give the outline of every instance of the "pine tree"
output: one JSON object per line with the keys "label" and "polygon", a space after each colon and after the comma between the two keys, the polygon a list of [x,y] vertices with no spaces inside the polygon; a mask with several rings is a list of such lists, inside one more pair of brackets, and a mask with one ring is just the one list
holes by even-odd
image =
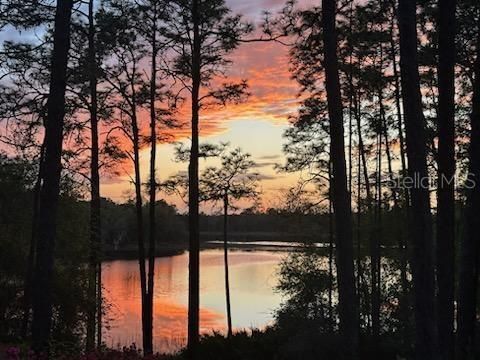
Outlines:
{"label": "pine tree", "polygon": [[433,257],[433,246],[429,191],[428,187],[426,122],[423,112],[418,65],[416,18],[416,0],[399,0],[398,18],[400,37],[400,61],[403,104],[405,118],[408,164],[408,174],[411,179],[417,179],[411,190],[411,207],[409,211],[410,219],[409,231],[413,249],[412,266],[415,296],[416,354],[418,359],[434,358],[436,353],[434,300],[435,292]]}
{"label": "pine tree", "polygon": [[52,319],[52,290],[55,240],[56,236],[56,220],[58,204],[61,169],[61,157],[63,138],[63,130],[65,111],[65,96],[68,55],[70,44],[70,25],[73,2],[69,0],[59,0],[56,9],[53,42],[54,46],[52,54],[50,78],[50,88],[47,109],[47,115],[45,127],[45,150],[43,182],[40,192],[39,223],[39,234],[37,244],[35,272],[35,295],[33,299],[33,322],[32,326],[33,346],[37,353],[48,352]]}
{"label": "pine tree", "polygon": [[347,186],[345,154],[344,149],[344,131],[342,98],[339,78],[337,48],[336,21],[336,0],[322,0],[322,15],[324,51],[325,81],[330,125],[331,154],[333,182],[333,205],[335,214],[337,275],[339,287],[339,301],[340,329],[345,347],[344,354],[346,359],[355,359],[358,355],[359,330],[358,321],[358,310],[353,261],[351,201]]}

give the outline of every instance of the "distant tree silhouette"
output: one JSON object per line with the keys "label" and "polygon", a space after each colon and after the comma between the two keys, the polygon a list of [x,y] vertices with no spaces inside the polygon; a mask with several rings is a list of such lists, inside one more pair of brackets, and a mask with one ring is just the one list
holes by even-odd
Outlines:
{"label": "distant tree silhouette", "polygon": [[229,273],[228,258],[228,221],[229,209],[233,207],[232,200],[251,199],[257,196],[258,174],[251,172],[255,164],[250,155],[243,152],[238,148],[220,156],[221,165],[218,167],[209,167],[204,170],[200,177],[200,198],[206,201],[222,202],[223,208],[223,235],[224,257],[225,281],[228,337],[232,337],[232,324]]}

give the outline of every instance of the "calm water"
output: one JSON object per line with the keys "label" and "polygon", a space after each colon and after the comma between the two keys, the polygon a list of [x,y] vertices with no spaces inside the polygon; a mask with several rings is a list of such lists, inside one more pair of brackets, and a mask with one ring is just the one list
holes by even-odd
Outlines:
{"label": "calm water", "polygon": [[[273,320],[273,311],[281,303],[281,296],[273,290],[277,282],[276,273],[280,261],[286,254],[282,252],[254,251],[231,251],[229,256],[233,327],[240,329],[264,326]],[[181,255],[156,259],[154,321],[154,342],[155,350],[161,352],[169,352],[177,350],[185,344],[187,320],[188,291],[188,253]],[[141,317],[140,288],[138,272],[138,263],[135,259],[104,262],[102,275],[107,301],[110,305],[107,317],[109,321],[104,337],[106,344],[113,347],[134,344],[141,345]],[[222,250],[206,250],[201,252],[200,260],[201,266],[200,296],[201,310],[200,315],[202,332],[207,333],[214,330],[225,331],[225,303],[223,254]]]}

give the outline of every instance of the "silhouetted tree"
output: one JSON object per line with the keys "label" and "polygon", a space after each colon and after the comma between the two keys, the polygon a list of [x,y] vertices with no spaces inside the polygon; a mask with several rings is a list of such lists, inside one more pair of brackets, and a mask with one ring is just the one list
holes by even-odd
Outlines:
{"label": "silhouetted tree", "polygon": [[480,91],[480,31],[477,35],[477,50],[474,72],[472,107],[470,121],[471,126],[469,154],[469,171],[467,179],[467,200],[465,214],[465,230],[461,243],[458,300],[458,317],[457,342],[458,346],[457,359],[470,359],[475,357],[476,333],[478,288],[480,242],[478,229],[478,218],[480,202]]}
{"label": "silhouetted tree", "polygon": [[232,337],[232,330],[231,307],[229,277],[228,254],[228,212],[230,208],[234,208],[232,201],[257,197],[258,174],[251,172],[255,164],[250,155],[243,152],[238,148],[220,156],[221,165],[218,167],[208,167],[202,173],[200,179],[200,198],[206,201],[221,202],[223,206],[223,235],[224,257],[225,281],[228,337]]}
{"label": "silhouetted tree", "polygon": [[59,189],[61,170],[61,157],[63,138],[63,129],[65,110],[65,96],[68,55],[70,44],[70,25],[73,0],[59,0],[56,7],[50,81],[50,89],[47,107],[47,115],[45,127],[45,150],[43,182],[40,192],[40,203],[39,234],[37,244],[35,272],[35,295],[33,299],[33,318],[32,331],[34,348],[37,353],[48,351],[49,340],[52,320],[52,289],[55,239],[56,235],[56,220],[58,205]]}
{"label": "silhouetted tree", "polygon": [[189,299],[188,326],[188,347],[193,357],[199,340],[199,184],[199,169],[198,165],[199,151],[199,125],[201,109],[209,104],[225,105],[230,102],[240,102],[246,93],[246,82],[234,83],[226,83],[216,89],[212,81],[215,76],[221,75],[230,62],[226,56],[238,47],[240,39],[252,31],[250,24],[244,23],[240,15],[231,15],[230,11],[223,0],[206,1],[202,0],[172,1],[171,23],[167,26],[166,37],[172,39],[172,46],[176,54],[172,63],[171,74],[182,83],[189,94],[191,105],[191,136],[190,159],[188,171],[189,189]]}
{"label": "silhouetted tree", "polygon": [[454,260],[455,247],[455,118],[455,24],[456,0],[439,0],[438,17],[438,98],[438,181],[437,230],[437,253],[438,307],[438,339],[440,347],[439,352],[444,360],[454,359],[454,294],[455,272]]}
{"label": "silhouetted tree", "polygon": [[150,61],[150,75],[148,101],[150,124],[150,169],[148,189],[149,193],[149,232],[148,265],[145,312],[144,339],[143,338],[144,353],[148,355],[153,353],[153,324],[154,290],[156,227],[156,171],[157,143],[161,135],[157,133],[157,128],[162,121],[167,122],[161,118],[169,115],[169,110],[159,108],[159,104],[163,99],[165,94],[162,88],[164,85],[159,83],[158,79],[159,75],[158,62],[159,53],[165,50],[165,41],[162,32],[163,21],[169,12],[170,8],[167,1],[161,0],[146,0],[138,3],[141,21],[140,32],[143,36],[147,44]]}
{"label": "silhouetted tree", "polygon": [[336,23],[336,0],[322,0],[323,45],[325,74],[325,86],[327,98],[330,127],[330,138],[332,170],[333,204],[335,217],[336,237],[336,254],[339,297],[340,330],[345,344],[344,354],[345,358],[353,359],[358,356],[358,341],[359,321],[353,260],[351,201],[347,186],[345,153],[344,148],[344,135],[343,110],[338,65]]}
{"label": "silhouetted tree", "polygon": [[411,179],[417,179],[411,190],[411,202],[409,230],[413,248],[413,254],[412,265],[415,295],[416,355],[418,359],[434,358],[436,340],[434,300],[435,292],[433,254],[432,224],[431,220],[426,147],[427,140],[425,128],[426,124],[423,112],[418,65],[416,17],[416,0],[399,0],[398,18],[400,37],[400,61],[403,104],[405,118],[408,165],[408,174]]}
{"label": "silhouetted tree", "polygon": [[96,42],[96,34],[94,11],[94,0],[89,0],[88,7],[88,66],[90,98],[89,110],[90,116],[91,148],[90,171],[90,185],[91,189],[90,212],[90,246],[89,269],[89,282],[88,286],[90,305],[88,313],[86,343],[87,351],[91,351],[95,346],[95,336],[97,333],[97,344],[101,346],[101,331],[102,327],[101,316],[102,312],[101,307],[101,264],[100,260],[101,242],[101,223],[99,157],[98,111],[97,90],[97,76],[98,72]]}
{"label": "silhouetted tree", "polygon": [[[0,138],[0,142],[9,147],[15,152],[38,163],[38,173],[33,192],[33,205],[30,241],[24,285],[22,336],[26,338],[28,334],[28,330],[31,317],[31,303],[36,242],[38,234],[38,227],[40,192],[42,180],[41,174],[44,152],[44,142],[42,134],[46,113],[46,103],[48,91],[48,82],[43,79],[48,78],[49,71],[48,56],[50,52],[43,46],[37,49],[33,45],[22,43],[5,42],[3,46],[4,52],[1,57],[2,71],[2,77],[9,79],[9,85],[3,87],[0,95],[2,104],[0,112],[5,134]],[[38,71],[29,72],[34,66]]]}
{"label": "silhouetted tree", "polygon": [[[145,351],[151,351],[150,341],[151,327],[149,319],[149,310],[146,266],[142,187],[142,181],[140,163],[140,150],[142,145],[141,120],[138,115],[141,108],[145,106],[148,100],[148,87],[143,75],[143,70],[140,65],[146,54],[146,45],[142,42],[136,24],[139,20],[139,9],[135,4],[122,0],[112,0],[99,14],[99,23],[102,33],[102,40],[105,45],[109,44],[108,48],[109,60],[102,69],[109,88],[109,106],[114,112],[110,121],[115,125],[110,126],[106,136],[107,147],[112,151],[120,154],[132,161],[134,172],[133,182],[135,189],[135,207],[137,227],[137,238],[141,293],[143,346]],[[126,148],[121,145],[114,133],[119,133],[128,140],[131,147]]]}

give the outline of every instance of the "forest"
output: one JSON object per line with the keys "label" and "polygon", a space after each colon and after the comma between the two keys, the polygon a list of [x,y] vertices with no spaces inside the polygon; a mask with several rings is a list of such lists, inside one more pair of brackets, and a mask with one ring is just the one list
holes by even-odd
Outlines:
{"label": "forest", "polygon": [[[480,225],[480,1],[474,0],[0,0],[0,359],[206,359],[210,360],[365,359],[467,360],[480,359],[479,315]],[[268,101],[258,105],[264,113],[273,112],[275,131],[282,130],[280,139],[265,131],[258,145],[253,121],[268,122],[250,108],[263,90]],[[259,156],[249,150],[269,146],[277,145],[281,154]],[[244,108],[250,122],[231,125]],[[276,110],[275,98],[286,93],[284,109]],[[286,56],[281,69],[274,60],[278,51]],[[259,78],[268,83],[269,92],[258,88]],[[271,62],[269,79],[260,62]],[[267,290],[255,289],[254,284],[266,285]],[[283,81],[294,85],[282,90]],[[176,308],[165,304],[174,298]]]}

